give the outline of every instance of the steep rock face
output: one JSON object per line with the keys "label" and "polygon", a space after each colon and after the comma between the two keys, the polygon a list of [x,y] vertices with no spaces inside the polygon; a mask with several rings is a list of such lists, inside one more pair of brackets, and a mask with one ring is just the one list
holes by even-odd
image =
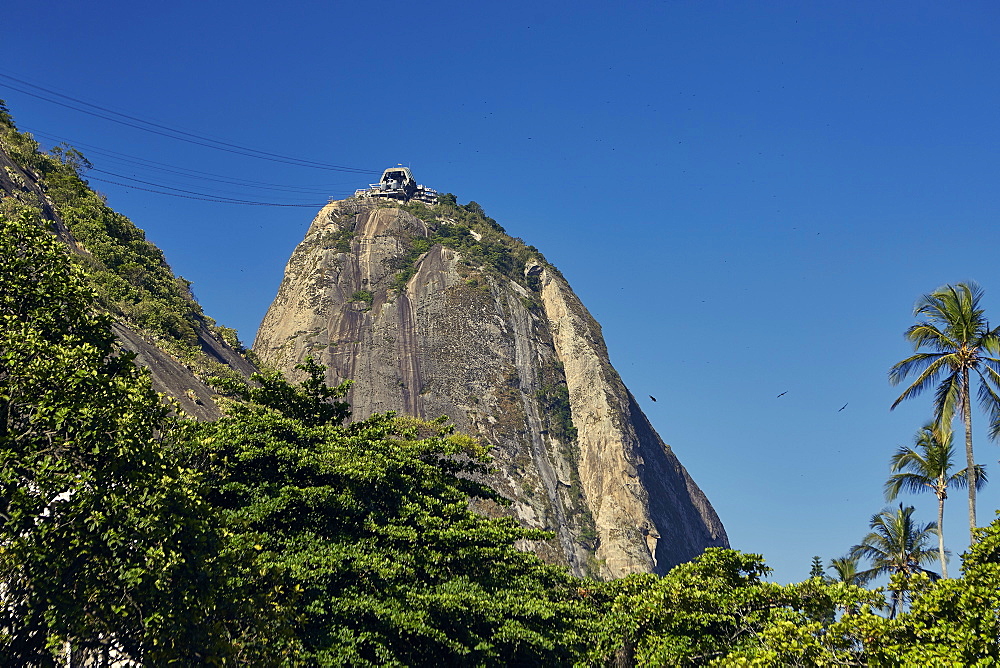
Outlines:
{"label": "steep rock face", "polygon": [[[198,420],[213,420],[221,417],[221,412],[214,402],[215,392],[185,363],[159,345],[155,338],[145,335],[120,316],[115,318],[112,328],[122,349],[135,353],[137,363],[150,369],[152,389],[176,400],[181,409],[188,415]],[[43,180],[39,174],[21,165],[0,144],[0,214],[9,214],[28,207],[37,212],[40,219],[47,222],[50,230],[75,254],[88,259],[91,253],[76,239],[58,214],[57,208],[45,191]],[[248,377],[257,370],[243,355],[211,331],[204,318],[198,317],[193,332],[198,350],[205,360],[228,367],[243,377]]]}
{"label": "steep rock face", "polygon": [[254,350],[263,360],[294,375],[294,365],[310,355],[328,367],[328,383],[354,379],[350,399],[357,417],[390,410],[428,418],[446,415],[460,429],[492,445],[495,470],[488,483],[514,502],[509,509],[481,505],[484,512],[514,514],[524,525],[555,531],[555,540],[528,546],[550,561],[567,564],[575,573],[614,578],[632,572],[662,572],[712,546],[727,546],[725,531],[711,506],[669,448],[659,438],[609,362],[600,329],[561,276],[539,256],[503,266],[508,274],[492,270],[474,244],[482,235],[470,230],[466,247],[447,247],[438,242],[459,223],[422,208],[377,205],[351,199],[324,206],[290,259],[279,291],[259,330]]}
{"label": "steep rock face", "polygon": [[44,192],[40,184],[38,175],[24,168],[15,161],[0,146],[0,200],[10,199],[15,202],[25,203],[37,208],[44,219],[50,221],[52,232],[75,252],[80,252],[79,246],[55,211],[54,205]]}
{"label": "steep rock face", "polygon": [[[215,402],[216,392],[210,387],[187,365],[127,324],[119,321],[113,324],[112,328],[120,346],[136,355],[135,362],[149,369],[152,388],[156,391],[175,399],[186,414],[197,420],[217,420],[223,415]],[[199,346],[207,358],[232,369],[242,376],[248,378],[258,370],[237,351],[211,334],[203,324],[196,332]]]}

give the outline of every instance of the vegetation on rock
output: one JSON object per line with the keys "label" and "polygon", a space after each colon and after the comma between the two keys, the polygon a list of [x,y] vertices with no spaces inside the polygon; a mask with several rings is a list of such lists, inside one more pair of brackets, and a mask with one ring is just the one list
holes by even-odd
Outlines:
{"label": "vegetation on rock", "polygon": [[[191,292],[189,282],[173,273],[160,250],[146,239],[144,233],[126,217],[110,208],[102,196],[90,188],[83,175],[91,165],[79,151],[65,145],[54,147],[50,154],[43,153],[31,134],[19,132],[0,100],[0,149],[34,180],[51,204],[54,211],[78,243],[80,252],[73,255],[73,262],[79,266],[100,307],[114,317],[155,340],[157,344],[205,376],[228,372],[228,368],[202,353],[198,335],[213,335],[242,353],[246,352],[233,329],[217,327],[212,319],[205,315]],[[0,211],[9,216],[32,215],[42,221],[41,200],[22,192],[0,199]]]}
{"label": "vegetation on rock", "polygon": [[485,267],[534,291],[538,290],[537,279],[531,282],[524,272],[527,263],[534,260],[555,271],[535,247],[525,244],[522,240],[509,237],[503,228],[493,219],[487,216],[480,205],[474,201],[460,206],[451,193],[440,196],[437,204],[429,205],[419,202],[412,202],[400,207],[427,223],[432,232],[428,237],[411,239],[413,255],[409,264],[435,244],[440,244],[459,252],[468,267]]}

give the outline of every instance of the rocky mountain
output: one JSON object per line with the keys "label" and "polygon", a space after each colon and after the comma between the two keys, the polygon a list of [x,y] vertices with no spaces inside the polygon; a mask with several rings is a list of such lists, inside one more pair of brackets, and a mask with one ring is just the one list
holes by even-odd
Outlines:
{"label": "rocky mountain", "polygon": [[725,531],[712,506],[669,447],[661,440],[609,361],[600,328],[558,271],[534,248],[510,237],[473,202],[461,207],[447,194],[435,206],[358,197],[330,203],[321,210],[288,262],[283,283],[260,328],[253,349],[261,359],[295,377],[294,366],[310,355],[328,367],[328,383],[353,379],[350,398],[356,418],[390,410],[430,419],[444,415],[459,429],[491,445],[495,471],[487,482],[514,503],[508,508],[482,506],[484,513],[513,513],[524,525],[555,531],[555,540],[529,546],[549,561],[567,564],[575,573],[610,578],[634,572],[663,572],[713,546],[729,546]]}
{"label": "rocky mountain", "polygon": [[[357,418],[388,409],[431,419],[445,414],[457,428],[492,446],[495,470],[489,484],[514,502],[508,508],[480,502],[481,512],[514,515],[525,525],[555,531],[557,539],[528,546],[552,562],[568,564],[575,573],[611,577],[642,571],[662,572],[713,545],[727,545],[725,532],[711,505],[649,423],[610,364],[599,327],[561,276],[536,249],[506,235],[474,202],[460,207],[451,195],[434,205],[353,198],[324,207],[289,262],[284,282],[260,329],[255,349],[265,361],[295,376],[294,364],[311,355],[328,367],[328,381],[355,380],[350,398]],[[85,182],[86,158],[67,146],[43,154],[29,134],[19,132],[0,101],[0,215],[31,217],[61,238],[86,274],[102,307],[113,316],[118,342],[150,370],[155,389],[176,399],[186,413],[203,420],[220,416],[204,378],[213,375],[247,376],[255,370],[232,333],[203,314],[184,280],[174,275],[160,252],[129,219],[114,211]]]}
{"label": "rocky mountain", "polygon": [[175,398],[184,412],[197,419],[217,419],[221,414],[213,400],[215,393],[202,379],[214,375],[248,376],[256,370],[240,350],[234,331],[219,327],[203,313],[184,280],[174,275],[162,254],[129,219],[108,207],[101,196],[90,189],[80,174],[88,164],[81,154],[69,148],[60,148],[52,155],[40,152],[38,145],[28,133],[20,133],[0,100],[0,215],[28,216],[50,229],[67,247],[87,275],[99,301],[114,318],[113,328],[122,348],[136,353],[136,361],[149,369],[154,390]]}

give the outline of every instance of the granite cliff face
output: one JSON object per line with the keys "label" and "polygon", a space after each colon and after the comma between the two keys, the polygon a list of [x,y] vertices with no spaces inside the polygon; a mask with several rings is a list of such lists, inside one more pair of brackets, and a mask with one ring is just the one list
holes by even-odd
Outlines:
{"label": "granite cliff face", "polygon": [[356,418],[390,410],[427,418],[447,415],[457,428],[492,445],[496,472],[488,483],[513,501],[511,508],[480,506],[485,513],[513,513],[524,525],[555,531],[555,540],[529,546],[549,561],[568,564],[574,572],[608,578],[635,572],[663,572],[713,546],[728,546],[725,530],[708,501],[668,446],[660,439],[609,362],[600,328],[556,269],[533,248],[509,237],[475,205],[382,204],[353,198],[324,206],[288,262],[282,285],[259,330],[254,350],[262,359],[295,377],[294,365],[310,355],[328,367],[328,383],[354,379],[350,397]]}

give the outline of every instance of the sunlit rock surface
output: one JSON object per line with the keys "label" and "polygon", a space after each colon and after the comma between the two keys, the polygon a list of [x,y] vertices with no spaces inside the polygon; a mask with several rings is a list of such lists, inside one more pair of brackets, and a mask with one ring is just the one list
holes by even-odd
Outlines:
{"label": "sunlit rock surface", "polygon": [[415,271],[400,291],[391,286],[406,266],[414,238],[430,236],[437,222],[427,222],[400,208],[349,199],[324,206],[288,262],[283,283],[258,332],[254,350],[264,361],[295,376],[294,366],[310,355],[328,367],[328,383],[354,379],[350,399],[357,419],[375,412],[393,411],[429,418],[447,415],[457,428],[491,445],[496,470],[487,482],[514,503],[508,508],[479,504],[489,514],[514,514],[524,525],[556,532],[556,539],[528,546],[550,562],[568,564],[574,572],[608,578],[635,572],[662,572],[699,554],[707,546],[728,546],[725,530],[710,503],[652,427],[610,363],[600,328],[556,270],[539,259],[516,269],[531,281],[516,281],[484,266],[469,266],[460,252],[436,243],[412,262]]}

